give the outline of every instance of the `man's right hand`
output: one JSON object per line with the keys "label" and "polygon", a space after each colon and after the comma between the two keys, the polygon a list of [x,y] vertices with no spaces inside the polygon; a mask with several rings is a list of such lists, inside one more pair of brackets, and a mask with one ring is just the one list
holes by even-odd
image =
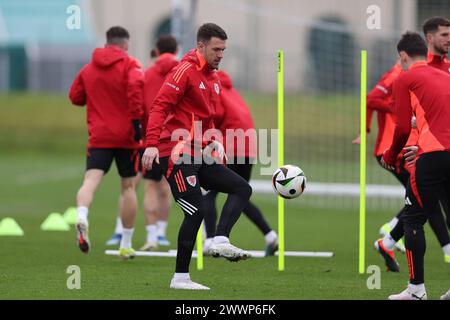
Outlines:
{"label": "man's right hand", "polygon": [[352,140],[352,144],[355,144],[360,145],[361,141],[361,138],[359,134],[355,139]]}
{"label": "man's right hand", "polygon": [[157,148],[153,147],[148,147],[150,148],[146,148],[142,157],[142,164],[143,168],[147,170],[151,170],[152,168],[153,161],[156,160],[156,163],[160,164],[159,163],[159,151]]}

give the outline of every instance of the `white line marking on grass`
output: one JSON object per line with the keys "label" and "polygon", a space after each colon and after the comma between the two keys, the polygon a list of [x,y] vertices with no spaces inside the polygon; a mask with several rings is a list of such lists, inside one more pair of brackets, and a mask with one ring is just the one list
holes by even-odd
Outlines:
{"label": "white line marking on grass", "polygon": [[[334,252],[319,252],[297,251],[285,251],[285,256],[298,257],[316,257],[329,258],[334,256]],[[176,257],[177,251],[175,250],[170,250],[166,252],[160,251],[136,251],[136,256],[164,257]],[[256,250],[248,250],[254,258],[261,258],[265,257],[265,252]],[[119,251],[117,250],[106,250],[105,253],[107,255],[118,255]],[[197,256],[197,251],[194,250],[191,257],[196,258]],[[274,253],[277,257],[278,252]]]}

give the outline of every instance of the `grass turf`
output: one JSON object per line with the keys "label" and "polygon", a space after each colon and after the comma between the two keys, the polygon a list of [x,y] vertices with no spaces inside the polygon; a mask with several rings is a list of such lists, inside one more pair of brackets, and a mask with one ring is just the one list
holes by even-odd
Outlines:
{"label": "grass turf", "polygon": [[[92,251],[87,255],[82,254],[76,246],[74,228],[69,232],[44,232],[39,229],[40,224],[51,211],[62,212],[68,207],[73,205],[75,194],[80,183],[83,170],[83,157],[31,155],[16,157],[11,155],[1,158],[0,165],[2,169],[0,217],[12,216],[25,230],[25,237],[0,237],[0,244],[0,299],[384,299],[389,294],[403,289],[407,280],[407,265],[403,254],[399,256],[402,272],[398,274],[386,273],[381,260],[372,249],[372,242],[377,236],[378,227],[391,216],[391,212],[368,212],[367,227],[367,265],[379,265],[381,269],[381,290],[369,290],[365,284],[369,275],[357,275],[358,243],[358,214],[356,210],[320,209],[303,207],[301,198],[286,202],[286,250],[319,251],[334,251],[335,258],[286,258],[286,270],[282,272],[277,271],[277,258],[253,259],[234,264],[222,259],[205,258],[203,271],[197,271],[195,258],[191,264],[191,278],[212,288],[211,292],[183,292],[168,289],[168,285],[174,268],[175,258],[161,258],[139,257],[132,261],[123,261],[116,257],[104,255],[105,242],[112,233],[117,209],[118,181],[114,168],[105,178],[97,194],[90,214]],[[442,254],[431,232],[427,232],[429,242],[426,263],[427,286],[430,298],[436,298],[447,290],[448,265],[444,264]],[[232,235],[232,240],[236,245],[249,249],[263,249],[264,243],[261,233],[242,215]],[[255,194],[253,200],[264,212],[272,226],[276,226],[276,196]],[[65,284],[70,275],[65,272],[69,265],[78,265],[81,270],[81,290],[69,290]],[[173,206],[169,222],[168,235],[174,249],[176,236],[182,213],[178,207]],[[133,246],[138,247],[145,241],[143,217],[139,212]]]}
{"label": "grass turf", "polygon": [[[286,271],[277,272],[277,258],[255,259],[234,263],[219,259],[205,258],[204,271],[196,271],[195,258],[191,265],[191,278],[212,288],[211,292],[184,292],[169,290],[168,285],[175,266],[174,258],[159,258],[139,257],[132,261],[125,261],[104,254],[106,240],[112,235],[117,209],[119,183],[115,168],[106,176],[96,195],[90,214],[92,251],[89,255],[83,255],[76,246],[74,228],[69,232],[43,232],[38,227],[50,212],[62,212],[75,203],[75,195],[82,181],[86,136],[84,111],[71,107],[63,95],[0,95],[0,146],[2,153],[0,160],[0,218],[13,217],[25,231],[25,237],[0,237],[0,299],[384,299],[390,294],[404,289],[407,279],[406,257],[399,255],[402,270],[400,274],[386,273],[381,260],[372,249],[372,242],[377,236],[379,226],[393,216],[393,211],[369,211],[367,221],[367,265],[379,265],[381,269],[381,290],[369,290],[365,284],[369,275],[358,275],[358,209],[343,209],[335,198],[328,209],[320,208],[328,200],[317,196],[314,201],[307,201],[307,192],[302,198],[286,202],[286,250],[334,251],[334,258],[286,258]],[[287,106],[297,106],[287,111],[287,160],[301,164],[310,181],[342,181],[353,181],[358,168],[358,161],[347,144],[353,136],[355,115],[352,98],[334,99],[330,97],[289,97]],[[428,246],[426,260],[426,278],[429,298],[437,298],[448,289],[448,264],[444,264],[441,250],[427,226]],[[246,249],[264,249],[263,235],[242,215],[232,234],[233,243]],[[275,100],[270,97],[247,95],[248,100],[255,116],[255,124],[261,128],[272,128],[274,118],[270,117]],[[255,194],[252,200],[262,209],[272,226],[276,227],[276,196]],[[182,214],[179,208],[174,206],[169,220],[168,237],[174,250],[176,237]],[[66,271],[69,265],[78,265],[81,270],[81,290],[68,290],[66,284],[69,275]],[[138,214],[134,243],[135,249],[144,243],[145,237],[142,208]],[[378,177],[376,182],[392,182],[392,178],[376,166],[369,165],[368,173]],[[321,126],[313,126],[314,119],[321,119]]]}

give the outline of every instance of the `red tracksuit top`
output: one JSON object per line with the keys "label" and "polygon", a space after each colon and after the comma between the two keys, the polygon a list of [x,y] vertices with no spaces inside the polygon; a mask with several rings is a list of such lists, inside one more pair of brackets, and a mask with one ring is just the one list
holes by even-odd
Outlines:
{"label": "red tracksuit top", "polygon": [[[420,154],[438,151],[450,150],[450,80],[450,76],[442,71],[427,65],[426,61],[415,62],[411,67],[410,70],[400,75],[394,84],[394,97],[396,121],[396,126],[393,141],[391,147],[387,150],[383,156],[384,161],[389,165],[393,165],[397,156],[402,150],[408,138],[411,128],[411,117],[414,113],[416,117],[417,126],[419,133],[418,145]],[[418,104],[411,104],[411,97],[415,97],[418,101]]]}
{"label": "red tracksuit top", "polygon": [[133,149],[138,147],[138,143],[134,141],[134,131],[132,120],[141,118],[143,110],[143,101],[142,92],[144,83],[143,74],[140,63],[134,58],[130,57],[125,51],[115,46],[107,46],[103,48],[94,49],[91,62],[83,67],[75,79],[70,89],[69,98],[74,105],[81,106],[87,105],[87,121],[89,137],[88,148],[124,148]]}
{"label": "red tracksuit top", "polygon": [[396,63],[391,69],[384,74],[380,80],[367,96],[367,100],[366,104],[367,108],[367,117],[366,128],[367,132],[370,132],[370,124],[373,113],[375,110],[377,112],[378,132],[374,149],[374,156],[381,156],[383,153],[391,144],[395,126],[395,120],[392,111],[391,106],[393,102],[392,99],[392,87],[394,82],[401,73],[402,69],[400,64]]}
{"label": "red tracksuit top", "polygon": [[[169,53],[165,53],[160,55],[154,64],[145,71],[145,80],[143,96],[144,96],[144,112],[141,123],[144,130],[147,128],[148,116],[153,105],[154,100],[162,86],[167,75],[178,63],[174,55]],[[143,145],[145,146],[145,132],[144,137]]]}
{"label": "red tracksuit top", "polygon": [[[249,129],[254,129],[253,119],[246,103],[239,93],[233,86],[231,78],[226,72],[221,70],[217,72],[222,88],[220,103],[216,114],[215,125],[221,132],[223,136],[223,144],[225,148],[225,151],[229,159],[231,155],[230,150],[227,149],[227,145],[234,146],[233,151],[233,157],[243,158],[246,157],[256,159],[257,154],[256,137],[256,133],[252,132],[252,144],[250,143],[249,138],[245,138],[245,140],[235,138],[234,133],[228,138],[226,135],[226,129],[242,129],[244,134]],[[241,141],[246,141],[244,146]]]}
{"label": "red tracksuit top", "polygon": [[[193,49],[185,55],[181,61],[167,76],[153,103],[149,116],[146,139],[146,147],[158,147],[160,157],[170,156],[172,152],[178,153],[179,148],[172,150],[177,144],[182,145],[178,140],[179,136],[175,137],[177,141],[171,141],[172,133],[176,130],[175,134],[181,133],[180,128],[189,133],[189,137],[185,140],[187,143],[205,146],[207,142],[203,140],[203,133],[207,130],[214,127],[214,119],[217,105],[219,101],[221,92],[220,83],[215,71],[211,69],[203,57],[194,49]],[[194,126],[194,122],[201,122],[202,130]]]}

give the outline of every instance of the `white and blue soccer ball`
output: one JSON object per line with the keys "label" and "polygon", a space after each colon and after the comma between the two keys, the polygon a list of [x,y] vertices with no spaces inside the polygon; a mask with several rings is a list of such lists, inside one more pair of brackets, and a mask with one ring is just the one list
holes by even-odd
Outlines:
{"label": "white and blue soccer ball", "polygon": [[272,178],[272,185],[275,192],[280,196],[287,199],[292,199],[300,196],[304,192],[306,185],[306,177],[302,169],[297,166],[293,165],[284,165],[276,170]]}

